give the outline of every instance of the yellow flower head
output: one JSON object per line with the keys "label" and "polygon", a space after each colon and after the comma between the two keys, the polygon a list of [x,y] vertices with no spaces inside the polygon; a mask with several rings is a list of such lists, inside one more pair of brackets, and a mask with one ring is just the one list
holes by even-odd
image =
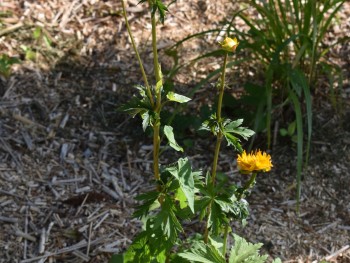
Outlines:
{"label": "yellow flower head", "polygon": [[238,167],[241,172],[245,173],[249,173],[254,171],[256,172],[260,171],[267,172],[271,170],[272,165],[271,156],[265,152],[262,152],[259,150],[252,153],[248,154],[244,151],[242,154],[238,155],[237,162]]}
{"label": "yellow flower head", "polygon": [[239,44],[238,40],[236,39],[238,38],[231,39],[233,38],[225,37],[226,38],[222,41],[224,42],[218,43],[220,44],[222,49],[229,52],[234,52]]}

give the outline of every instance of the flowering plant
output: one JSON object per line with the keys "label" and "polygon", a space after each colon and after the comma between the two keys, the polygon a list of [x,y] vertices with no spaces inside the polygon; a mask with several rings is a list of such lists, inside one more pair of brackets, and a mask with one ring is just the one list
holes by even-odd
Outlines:
{"label": "flowering plant", "polygon": [[[159,160],[160,153],[161,137],[165,137],[169,146],[178,152],[184,150],[176,141],[173,128],[163,123],[160,113],[165,102],[185,103],[189,101],[188,97],[163,89],[163,77],[158,60],[156,40],[156,15],[158,11],[160,21],[164,22],[165,14],[168,9],[160,0],[148,0],[151,9],[152,31],[152,41],[156,84],[152,88],[148,83],[145,72],[129,27],[123,0],[121,0],[127,28],[137,57],[139,62],[145,85],[137,87],[139,95],[134,97],[125,105],[121,109],[134,116],[139,115],[142,119],[142,126],[144,130],[149,127],[153,130],[153,168],[154,178],[156,183],[154,189],[137,197],[141,203],[133,215],[144,222],[143,231],[135,237],[134,241],[125,253],[113,256],[111,262],[115,263],[124,262],[176,262],[207,262],[217,263],[226,262],[226,249],[232,220],[244,221],[249,214],[248,203],[244,198],[249,194],[248,190],[255,183],[256,171],[269,171],[272,165],[270,156],[260,151],[248,155],[243,151],[240,138],[247,139],[255,133],[251,130],[241,126],[243,119],[233,120],[222,117],[221,111],[225,84],[226,65],[229,53],[235,51],[239,43],[236,38],[232,39],[227,36],[221,44],[221,49],[225,51],[221,76],[218,87],[218,100],[216,112],[202,125],[202,129],[213,133],[216,138],[215,150],[211,170],[204,176],[202,171],[194,171],[188,157],[181,158],[175,163],[168,165],[160,165]],[[243,187],[228,183],[227,177],[219,181],[216,176],[220,149],[223,138],[231,146],[240,153],[238,163],[239,169],[245,172],[253,172],[252,176]],[[262,244],[252,245],[234,234],[235,246],[231,249],[229,262],[264,262],[267,256],[260,257],[257,253]],[[195,235],[186,234],[187,226],[186,222],[198,219],[203,223]]]}

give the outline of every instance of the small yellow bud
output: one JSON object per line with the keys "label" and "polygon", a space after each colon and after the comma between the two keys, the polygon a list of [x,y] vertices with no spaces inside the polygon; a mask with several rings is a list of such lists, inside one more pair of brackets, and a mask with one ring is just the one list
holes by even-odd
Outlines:
{"label": "small yellow bud", "polygon": [[232,39],[232,38],[227,37],[223,40],[224,41],[218,44],[220,44],[222,49],[229,52],[234,52],[239,44],[239,41],[238,43],[237,38]]}

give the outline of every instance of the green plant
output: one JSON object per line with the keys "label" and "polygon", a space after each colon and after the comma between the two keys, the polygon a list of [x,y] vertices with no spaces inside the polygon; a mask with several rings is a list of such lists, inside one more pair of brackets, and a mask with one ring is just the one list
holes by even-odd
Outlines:
{"label": "green plant", "polygon": [[11,73],[11,69],[12,65],[20,63],[20,60],[14,57],[9,57],[9,56],[5,54],[1,54],[0,57],[0,75],[5,76],[3,77],[7,78],[9,77]]}
{"label": "green plant", "polygon": [[[268,255],[259,255],[259,249],[264,245],[260,243],[254,244],[248,242],[243,238],[233,234],[234,241],[234,245],[231,249],[228,260],[227,262],[225,255],[222,254],[222,250],[215,244],[205,244],[199,241],[193,244],[193,246],[190,250],[190,252],[181,253],[178,255],[187,261],[185,262],[194,262],[217,263],[242,263],[246,262],[255,263],[261,263],[266,262]],[[283,263],[279,258],[273,261],[273,263]]]}
{"label": "green plant", "polygon": [[[160,15],[159,20],[163,23],[167,8],[160,0],[149,0],[148,3],[151,11],[153,58],[156,85],[150,87],[128,23],[124,1],[121,0],[127,29],[143,75],[145,86],[137,85],[138,94],[120,109],[134,116],[139,115],[142,119],[142,126],[145,131],[149,127],[153,133],[153,171],[155,183],[154,189],[136,197],[141,202],[133,215],[144,222],[143,229],[134,239],[131,245],[124,254],[114,255],[111,259],[110,263],[125,262],[183,262],[187,256],[209,250],[215,254],[214,259],[210,253],[196,256],[209,257],[201,262],[225,262],[228,235],[231,230],[230,225],[231,220],[244,221],[249,213],[248,204],[245,199],[250,193],[250,189],[254,186],[258,172],[268,172],[272,166],[271,157],[265,153],[258,152],[247,154],[242,148],[239,137],[247,139],[255,133],[251,130],[241,126],[243,119],[233,121],[222,116],[221,108],[225,86],[225,76],[229,53],[234,51],[238,45],[237,39],[227,38],[220,44],[224,55],[223,67],[218,85],[218,91],[219,95],[216,113],[202,124],[202,129],[213,133],[216,138],[216,143],[212,168],[204,177],[202,171],[194,171],[188,157],[182,158],[172,164],[160,165],[159,160],[162,137],[167,138],[167,143],[172,149],[182,152],[183,148],[176,142],[173,127],[164,123],[161,114],[163,107],[170,102],[183,103],[189,102],[190,98],[165,89],[163,77],[159,63],[156,45],[157,38],[156,31],[156,14]],[[228,183],[228,176],[218,176],[217,169],[220,148],[223,140],[239,152],[237,163],[240,171],[250,177],[243,187]],[[231,251],[230,262],[240,262],[245,259],[255,259],[251,262],[262,262],[258,252],[260,245],[252,245],[235,235],[236,245]],[[204,230],[196,228],[197,234],[193,236],[186,232],[186,222],[198,218],[205,222]],[[215,252],[213,240],[220,240],[215,243],[223,248],[219,255]],[[190,252],[188,247],[199,248],[194,252]]]}
{"label": "green plant", "polygon": [[25,45],[23,44],[19,47],[24,51],[26,60],[34,61],[34,62],[38,60],[39,56],[40,55],[47,56],[51,56],[53,55],[52,50],[52,44],[53,46],[52,40],[49,34],[44,27],[42,27],[36,26],[33,30],[32,35],[33,41],[34,42],[29,45]]}
{"label": "green plant", "polygon": [[[317,79],[322,59],[329,50],[323,42],[327,31],[331,24],[332,20],[346,0],[333,0],[317,1],[313,0],[271,1],[250,0],[243,2],[253,8],[259,15],[254,18],[250,18],[241,11],[238,15],[250,29],[247,33],[241,33],[232,25],[233,31],[239,35],[243,47],[253,52],[255,58],[265,66],[265,86],[266,100],[258,102],[260,109],[256,116],[257,120],[261,119],[261,108],[265,108],[266,116],[266,124],[268,147],[271,143],[271,128],[272,112],[281,112],[286,105],[290,105],[294,108],[296,123],[297,159],[297,207],[299,211],[299,205],[301,186],[301,174],[304,159],[306,167],[309,155],[312,132],[312,99],[311,94],[317,87]],[[303,103],[305,107],[306,120],[304,121],[302,107]],[[304,134],[304,123],[306,123],[307,128],[306,137]],[[307,145],[303,147],[304,136],[307,138]],[[349,38],[339,39],[337,44],[347,40]],[[260,121],[255,121],[255,130]]]}
{"label": "green plant", "polygon": [[296,129],[296,123],[295,121],[291,121],[293,122],[289,123],[287,128],[281,128],[279,131],[281,136],[286,137],[284,136],[289,136],[293,142],[297,142],[297,137],[295,133]]}

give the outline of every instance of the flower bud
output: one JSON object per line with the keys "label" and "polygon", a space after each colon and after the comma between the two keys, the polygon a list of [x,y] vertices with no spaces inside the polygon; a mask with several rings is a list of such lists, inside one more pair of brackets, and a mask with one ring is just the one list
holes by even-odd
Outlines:
{"label": "flower bud", "polygon": [[229,52],[234,52],[239,44],[239,41],[238,43],[237,38],[231,39],[233,38],[226,37],[225,38],[221,43],[219,41],[219,45],[220,43],[222,49]]}

